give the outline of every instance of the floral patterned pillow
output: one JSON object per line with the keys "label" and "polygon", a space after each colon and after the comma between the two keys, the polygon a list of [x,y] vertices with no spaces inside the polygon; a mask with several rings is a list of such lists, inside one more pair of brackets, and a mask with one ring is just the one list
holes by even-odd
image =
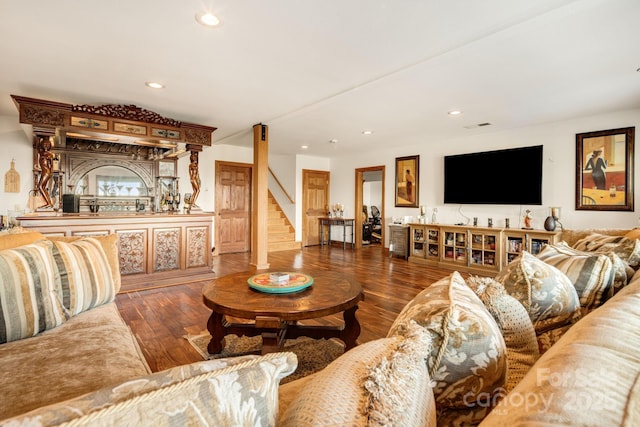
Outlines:
{"label": "floral patterned pillow", "polygon": [[391,327],[388,336],[401,335],[406,334],[409,322],[413,320],[426,329],[432,336],[433,348],[426,358],[430,376],[435,383],[434,393],[439,416],[448,411],[461,409],[478,415],[477,422],[488,412],[487,402],[497,403],[494,396],[503,393],[507,374],[507,356],[505,343],[500,330],[494,319],[457,271],[438,281],[421,292],[406,305]]}
{"label": "floral patterned pillow", "polygon": [[578,294],[572,282],[563,272],[539,259],[524,250],[521,255],[510,263],[496,276],[495,280],[503,284],[507,293],[522,303],[528,312],[537,335],[549,330],[575,323],[581,316]]}
{"label": "floral patterned pillow", "polygon": [[202,425],[236,426],[241,425],[277,425],[279,381],[294,371],[297,365],[296,354],[284,352],[257,356],[245,356],[199,362],[173,368],[146,376],[137,378],[69,400],[37,409],[15,418],[4,420],[10,425],[57,425],[65,423],[77,426]]}

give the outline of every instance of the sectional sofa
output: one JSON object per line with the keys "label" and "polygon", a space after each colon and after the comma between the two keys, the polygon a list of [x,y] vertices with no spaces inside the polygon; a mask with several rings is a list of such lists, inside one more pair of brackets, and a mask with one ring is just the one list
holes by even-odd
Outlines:
{"label": "sectional sofa", "polygon": [[[507,425],[602,426],[640,426],[640,274],[634,274],[640,263],[639,230],[586,230],[565,232],[566,242],[547,247],[537,257],[525,252],[494,278],[468,276],[464,278],[456,272],[430,285],[405,306],[390,329],[387,337],[354,348],[320,372],[280,386],[280,426],[349,425],[503,426]],[[429,384],[422,383],[423,366],[406,360],[425,359]]]}
{"label": "sectional sofa", "polygon": [[640,354],[640,276],[634,275],[640,261],[640,247],[632,232],[619,231],[613,236],[591,230],[578,233],[566,232],[567,245],[558,245],[535,257],[526,253],[495,278],[465,277],[455,272],[426,288],[404,307],[386,337],[357,346],[319,372],[280,386],[280,380],[295,370],[297,362],[292,352],[200,362],[151,374],[134,337],[117,312],[113,299],[120,286],[116,242],[113,236],[93,238],[46,238],[36,231],[0,235],[0,322],[0,397],[0,425],[272,425],[295,426],[330,425],[580,425],[638,425],[640,421]]}
{"label": "sectional sofa", "polygon": [[298,363],[293,353],[276,353],[261,357],[251,356],[196,363],[156,373],[151,373],[133,334],[120,316],[113,298],[121,286],[117,256],[116,235],[91,238],[46,238],[38,232],[0,233],[0,426],[70,424],[81,425],[275,425],[277,420],[277,401],[279,380],[294,371]]}

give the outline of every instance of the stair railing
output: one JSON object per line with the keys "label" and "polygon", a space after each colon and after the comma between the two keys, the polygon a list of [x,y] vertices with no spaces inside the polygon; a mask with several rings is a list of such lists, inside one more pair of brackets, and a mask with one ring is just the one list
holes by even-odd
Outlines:
{"label": "stair railing", "polygon": [[272,176],[279,187],[282,193],[284,194],[291,204],[295,204],[294,200],[288,193],[271,168],[269,166],[268,170],[271,175]]}

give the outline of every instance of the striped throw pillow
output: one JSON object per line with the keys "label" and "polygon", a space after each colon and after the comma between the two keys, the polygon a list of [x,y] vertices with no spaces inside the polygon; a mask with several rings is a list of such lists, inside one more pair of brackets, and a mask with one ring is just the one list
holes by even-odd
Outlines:
{"label": "striped throw pillow", "polygon": [[614,294],[616,275],[611,258],[603,254],[584,252],[570,247],[564,241],[556,245],[546,245],[537,256],[541,260],[565,273],[575,287],[579,297],[581,307],[590,310],[600,306]]}
{"label": "striped throw pillow", "polygon": [[66,321],[65,313],[61,305],[58,295],[55,291],[56,269],[52,255],[52,243],[44,240],[30,244],[0,251],[0,344],[33,336],[43,331],[60,325]]}
{"label": "striped throw pillow", "polygon": [[100,242],[93,238],[83,238],[72,242],[54,241],[53,255],[58,271],[60,280],[56,287],[61,299],[62,303],[72,316],[92,308],[114,300],[117,291],[113,273],[106,254]]}
{"label": "striped throw pillow", "polygon": [[640,268],[640,239],[630,239],[624,236],[613,236],[595,233],[593,233],[575,242],[573,248],[583,251],[601,253],[613,252],[634,269]]}

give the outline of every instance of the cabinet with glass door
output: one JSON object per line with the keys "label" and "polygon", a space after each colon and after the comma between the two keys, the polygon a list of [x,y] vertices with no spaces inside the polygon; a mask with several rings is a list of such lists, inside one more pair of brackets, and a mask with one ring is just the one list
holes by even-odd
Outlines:
{"label": "cabinet with glass door", "polygon": [[443,228],[441,230],[443,237],[441,260],[444,263],[450,263],[459,266],[468,266],[468,248],[467,244],[468,240],[468,233],[466,228]]}
{"label": "cabinet with glass door", "polygon": [[470,254],[469,267],[471,271],[481,274],[499,272],[500,263],[499,265],[500,258],[499,254],[500,248],[500,230],[489,228],[479,228],[475,227],[469,229],[470,237]]}
{"label": "cabinet with glass door", "polygon": [[426,264],[437,265],[440,259],[440,227],[423,224],[410,224],[410,246],[409,261]]}
{"label": "cabinet with glass door", "polygon": [[424,259],[426,252],[425,229],[424,225],[414,224],[410,224],[410,239],[409,246],[410,248],[409,259],[414,261]]}
{"label": "cabinet with glass door", "polygon": [[514,260],[524,251],[526,251],[534,255],[538,254],[546,244],[556,244],[560,238],[560,233],[541,230],[513,230],[505,229],[503,234],[504,236],[504,255],[502,268]]}

